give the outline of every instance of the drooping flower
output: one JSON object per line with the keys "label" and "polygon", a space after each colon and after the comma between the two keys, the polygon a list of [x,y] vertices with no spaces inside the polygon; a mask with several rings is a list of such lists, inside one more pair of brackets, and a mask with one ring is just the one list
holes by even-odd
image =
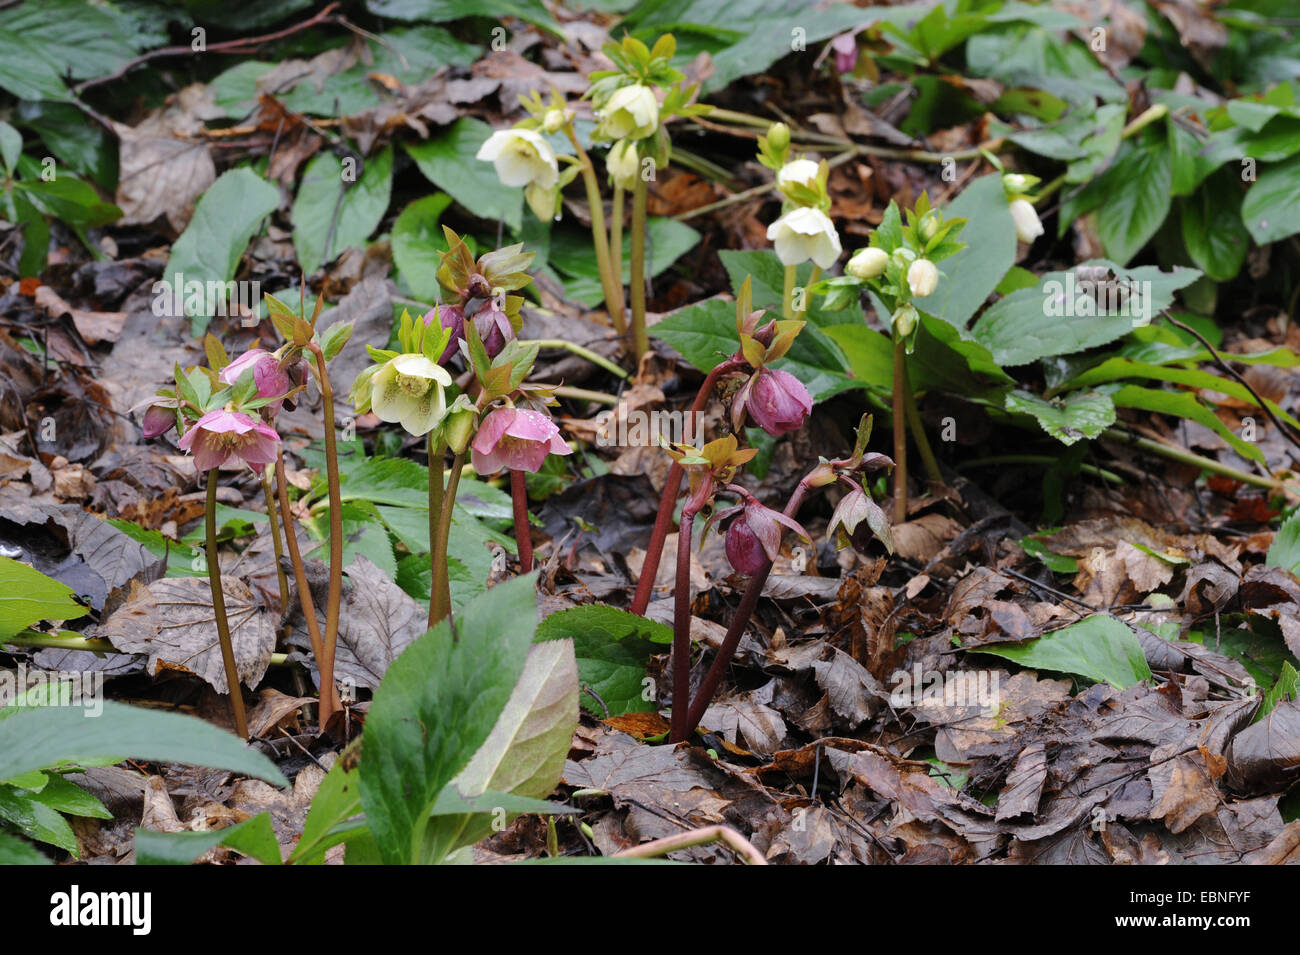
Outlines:
{"label": "drooping flower", "polygon": [[847,32],[833,38],[830,44],[835,54],[837,70],[841,73],[851,72],[855,67],[859,57],[859,53],[855,33]]}
{"label": "drooping flower", "polygon": [[175,409],[161,405],[150,405],[145,412],[142,424],[143,439],[152,439],[160,436],[176,426],[176,416]]}
{"label": "drooping flower", "polygon": [[849,275],[862,281],[868,280],[879,276],[885,272],[889,262],[889,255],[881,248],[867,247],[860,250],[852,256],[844,269]]}
{"label": "drooping flower", "polygon": [[535,130],[513,128],[495,131],[482,145],[476,155],[477,159],[493,162],[500,181],[506,186],[519,187],[535,185],[545,188],[554,187],[558,178],[558,163],[554,151],[547,140]]}
{"label": "drooping flower", "polygon": [[496,357],[508,341],[516,337],[514,329],[506,312],[497,307],[497,301],[494,296],[481,301],[480,307],[472,313],[472,321],[489,357]]}
{"label": "drooping flower", "polygon": [[639,140],[652,135],[658,127],[659,117],[659,105],[652,90],[648,87],[640,84],[634,84],[617,89],[599,112],[603,131],[611,139],[626,139]]}
{"label": "drooping flower", "polygon": [[809,207],[800,207],[790,211],[771,224],[767,231],[767,238],[774,243],[776,252],[782,264],[787,266],[798,265],[810,259],[822,269],[829,268],[841,254],[842,249],[838,235],[831,220],[820,210]]}
{"label": "drooping flower", "polygon": [[872,537],[879,539],[889,552],[893,554],[893,544],[889,522],[883,510],[859,487],[855,487],[841,498],[833,513],[826,533],[836,540],[837,549],[843,549],[849,546],[865,554]]}
{"label": "drooping flower", "polygon": [[628,191],[634,189],[639,171],[639,159],[634,141],[623,139],[613,144],[606,156],[606,167],[610,180],[616,185]]}
{"label": "drooping flower", "polygon": [[537,473],[549,453],[567,455],[573,452],[561,435],[559,429],[548,415],[535,410],[504,407],[493,411],[483,420],[471,445],[471,456],[474,469],[478,474],[488,474],[504,468]]}
{"label": "drooping flower", "polygon": [[178,443],[180,448],[193,454],[196,467],[200,472],[223,466],[233,458],[252,467],[275,462],[279,437],[274,428],[248,414],[218,409],[207,413],[185,432]]}
{"label": "drooping flower", "polygon": [[819,164],[809,159],[798,159],[785,164],[777,173],[777,186],[783,193],[790,184],[802,185],[810,189],[816,189],[819,170]]}
{"label": "drooping flower", "polygon": [[1008,205],[1015,227],[1017,238],[1022,242],[1031,243],[1044,233],[1044,229],[1033,205],[1027,199],[1019,198],[1014,200]]}
{"label": "drooping flower", "polygon": [[748,576],[759,574],[779,555],[781,539],[785,528],[793,530],[812,545],[810,535],[797,522],[781,513],[764,506],[751,496],[747,496],[743,505],[738,508],[739,514],[728,527],[725,538],[725,551],[734,569]]}
{"label": "drooping flower", "polygon": [[939,278],[938,270],[934,263],[925,258],[920,258],[913,261],[908,270],[907,279],[912,295],[917,298],[923,298],[929,296],[936,290]]}
{"label": "drooping flower", "polygon": [[743,426],[746,414],[760,427],[773,436],[780,436],[800,428],[811,411],[813,402],[811,395],[800,380],[788,372],[764,367],[756,370],[732,402],[732,425],[737,431]]}
{"label": "drooping flower", "polygon": [[291,391],[294,386],[287,369],[281,369],[279,359],[273,354],[257,347],[251,348],[222,368],[218,375],[219,381],[228,386],[233,386],[248,369],[252,368],[259,398],[269,398],[278,399],[266,406],[272,416],[281,410],[283,397]]}
{"label": "drooping flower", "polygon": [[421,354],[403,354],[389,360],[376,371],[371,380],[371,408],[381,420],[399,424],[412,435],[420,436],[429,432],[441,422],[447,411],[444,389],[452,384],[451,376],[445,369]]}

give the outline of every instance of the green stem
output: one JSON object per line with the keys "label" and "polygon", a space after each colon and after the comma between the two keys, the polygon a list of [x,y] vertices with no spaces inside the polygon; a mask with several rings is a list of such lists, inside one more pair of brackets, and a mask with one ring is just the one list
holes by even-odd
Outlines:
{"label": "green stem", "polygon": [[807,285],[804,287],[803,302],[803,307],[796,311],[794,318],[801,320],[805,317],[810,303],[811,293],[807,290],[817,282],[821,274],[821,268],[814,263],[812,267]]}
{"label": "green stem", "polygon": [[432,627],[450,615],[451,609],[448,573],[448,546],[452,516],[461,475],[463,471],[466,452],[462,451],[454,458],[440,513],[436,539],[432,541],[434,574],[431,585],[430,611],[428,625]]}
{"label": "green stem", "polygon": [[620,316],[625,314],[624,286],[622,279],[624,202],[625,190],[616,184],[613,189],[611,216],[609,225],[610,241],[610,267],[615,273],[615,285],[617,289],[617,302],[615,309]]}
{"label": "green stem", "polygon": [[942,475],[937,461],[920,418],[910,380],[905,367],[904,372],[904,408],[909,428],[919,451],[929,479],[938,482],[942,482]]}
{"label": "green stem", "polygon": [[1294,487],[1279,479],[1264,477],[1240,470],[1181,448],[1177,448],[1112,427],[1103,432],[1102,437],[1128,444],[1158,456],[1228,477],[1248,485],[1276,490],[1290,489],[1296,491]]}
{"label": "green stem", "polygon": [[218,552],[216,518],[218,470],[212,467],[208,472],[205,530],[205,541],[208,572],[220,647],[236,732],[243,739],[248,739],[249,735],[243,699],[225,607]]}
{"label": "green stem", "polygon": [[646,264],[645,260],[647,181],[639,174],[633,196],[630,278],[629,292],[634,352],[638,363],[649,348],[646,326]]}
{"label": "green stem", "polygon": [[620,307],[621,262],[617,274],[613,269],[609,257],[609,243],[599,186],[591,159],[581,145],[570,122],[565,130],[579,158],[588,199],[594,248],[606,306],[616,330],[621,337],[627,333],[626,319]]}
{"label": "green stem", "polygon": [[894,473],[894,524],[901,524],[907,520],[907,452],[905,410],[905,398],[907,383],[905,345],[901,338],[894,341],[892,410]]}
{"label": "green stem", "polygon": [[329,587],[321,669],[322,695],[326,686],[334,689],[333,675],[342,593],[343,536],[342,525],[342,510],[336,438],[334,399],[324,355],[319,345],[313,341],[308,346],[315,356],[317,373],[324,409],[324,435],[329,505]]}
{"label": "green stem", "polygon": [[[120,652],[106,639],[85,637],[75,631],[57,631],[53,633],[46,633],[30,629],[24,629],[3,642],[16,647],[83,651],[99,654]],[[281,652],[271,654],[270,666],[283,666],[288,664],[288,654]]]}
{"label": "green stem", "polygon": [[429,460],[428,477],[428,520],[430,547],[431,591],[430,610],[433,611],[433,595],[436,582],[440,580],[438,573],[439,569],[434,544],[436,540],[444,502],[444,483],[446,442],[441,436],[441,428],[429,433],[427,443]]}
{"label": "green stem", "polygon": [[281,613],[287,612],[288,604],[288,586],[287,577],[282,565],[283,547],[273,489],[271,476],[273,468],[270,464],[263,468],[262,481],[275,560]]}
{"label": "green stem", "polygon": [[529,339],[521,341],[521,344],[535,344],[544,349],[564,349],[594,364],[621,379],[625,380],[631,377],[626,371],[608,359],[585,347],[562,339]]}
{"label": "green stem", "polygon": [[620,400],[617,396],[603,392],[567,386],[547,386],[556,396],[572,398],[580,400],[588,400],[612,406],[617,406]]}
{"label": "green stem", "polygon": [[794,318],[793,301],[793,292],[796,281],[796,266],[790,265],[784,267],[782,315],[786,319]]}

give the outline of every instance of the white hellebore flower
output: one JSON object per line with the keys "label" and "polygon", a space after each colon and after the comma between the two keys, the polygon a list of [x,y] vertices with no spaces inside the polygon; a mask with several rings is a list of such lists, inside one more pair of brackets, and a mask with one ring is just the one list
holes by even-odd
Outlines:
{"label": "white hellebore flower", "polygon": [[790,184],[798,184],[813,190],[817,187],[817,179],[819,171],[819,164],[809,159],[799,159],[785,164],[777,173],[777,186],[783,193]]}
{"label": "white hellebore flower", "polygon": [[495,131],[482,145],[476,155],[476,159],[493,162],[500,181],[506,186],[517,187],[535,185],[547,190],[555,185],[558,178],[558,163],[553,149],[543,136],[534,130],[517,128]]}
{"label": "white hellebore flower", "polygon": [[638,152],[633,142],[629,140],[621,140],[613,144],[606,156],[606,166],[609,177],[614,184],[629,191],[635,188],[639,170]]}
{"label": "white hellebore flower", "polygon": [[866,247],[854,254],[845,267],[845,271],[851,276],[861,281],[865,281],[879,276],[885,272],[889,262],[889,255],[882,248]]}
{"label": "white hellebore flower", "polygon": [[452,384],[452,378],[446,370],[422,354],[408,353],[389,360],[374,373],[371,383],[372,392],[371,409],[381,420],[392,423],[400,423],[405,430],[416,436],[424,435],[440,424],[447,411],[444,389]]}
{"label": "white hellebore flower", "polygon": [[809,207],[799,207],[787,213],[770,225],[767,231],[767,238],[774,242],[776,252],[783,265],[790,266],[798,265],[810,259],[821,269],[829,268],[841,254],[842,249],[838,235],[831,220],[820,210]]}
{"label": "white hellebore flower", "polygon": [[932,261],[921,258],[913,262],[907,271],[907,281],[913,297],[922,298],[929,296],[935,291],[940,277],[937,268]]}
{"label": "white hellebore flower", "polygon": [[1017,238],[1022,242],[1031,243],[1045,232],[1034,206],[1027,200],[1022,198],[1011,201],[1009,208],[1015,227]]}
{"label": "white hellebore flower", "polygon": [[623,87],[614,92],[600,112],[600,117],[606,134],[615,139],[643,139],[654,133],[658,127],[659,117],[659,105],[652,90],[647,86],[635,84]]}

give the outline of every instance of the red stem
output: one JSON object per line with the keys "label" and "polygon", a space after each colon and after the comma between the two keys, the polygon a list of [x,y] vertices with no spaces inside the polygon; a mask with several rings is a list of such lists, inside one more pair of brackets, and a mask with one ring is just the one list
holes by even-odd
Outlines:
{"label": "red stem", "polygon": [[530,532],[525,476],[522,470],[511,469],[510,477],[513,507],[514,527],[520,564],[520,573],[529,573],[533,567],[533,556]]}
{"label": "red stem", "polygon": [[676,742],[685,739],[688,732],[686,727],[690,698],[690,561],[692,528],[696,510],[692,501],[684,508],[678,536],[675,592],[674,597],[674,638],[672,654],[673,696],[671,741]]}
{"label": "red stem", "polygon": [[[666,537],[671,524],[674,507],[685,473],[682,467],[674,461],[668,472],[661,497],[660,504],[631,607],[633,613],[643,616],[649,603],[659,566]],[[683,434],[684,440],[690,442],[693,438],[690,429],[695,419],[704,409],[719,378],[744,364],[743,359],[734,357],[719,364],[708,373],[693,403]]]}
{"label": "red stem", "polygon": [[[737,649],[739,642],[754,611],[773,564],[767,561],[766,566],[750,580],[728,630],[714,660],[688,710],[686,721],[679,734],[675,720],[670,737],[671,742],[679,742],[689,737],[695,730],[712,700],[713,696]],[[792,517],[796,514],[808,490],[806,479],[796,487],[783,512],[785,516]]]}

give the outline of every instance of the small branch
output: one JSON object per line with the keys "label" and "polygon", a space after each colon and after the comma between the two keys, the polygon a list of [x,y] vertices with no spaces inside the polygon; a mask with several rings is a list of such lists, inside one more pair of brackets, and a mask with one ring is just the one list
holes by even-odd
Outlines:
{"label": "small branch", "polygon": [[533,556],[528,511],[525,472],[515,469],[510,469],[510,479],[514,528],[519,558],[521,574],[529,573],[533,567]]}
{"label": "small branch", "polygon": [[629,373],[608,359],[585,347],[562,339],[528,339],[520,344],[535,344],[544,349],[565,349],[609,372],[622,380],[626,380],[631,377]]}
{"label": "small branch", "polygon": [[629,299],[631,307],[631,325],[634,353],[637,363],[649,349],[645,318],[646,310],[646,226],[647,182],[638,170],[637,183],[633,195],[630,278],[629,283]]}
{"label": "small branch", "polygon": [[674,637],[672,653],[673,697],[670,740],[677,743],[686,738],[686,727],[690,705],[690,649],[691,645],[690,624],[691,613],[690,562],[693,523],[696,511],[689,500],[683,510],[677,542],[677,561],[674,600]]}
{"label": "small branch", "polygon": [[279,608],[281,615],[286,614],[288,610],[288,588],[287,577],[282,565],[283,547],[272,484],[272,465],[263,467],[262,482],[276,567],[280,603]]}
{"label": "small branch", "polygon": [[1288,489],[1300,496],[1300,490],[1279,479],[1263,477],[1240,470],[1181,448],[1171,446],[1112,427],[1103,432],[1102,437],[1128,444],[1161,457],[1228,477],[1248,485],[1276,490]]}
{"label": "small branch", "polygon": [[662,856],[671,852],[721,841],[734,851],[746,863],[752,865],[769,865],[761,852],[739,832],[727,826],[714,825],[655,840],[615,853],[614,858],[652,858]]}
{"label": "small branch", "polygon": [[308,345],[316,360],[317,376],[322,398],[324,414],[324,435],[329,505],[329,588],[323,648],[324,659],[319,661],[323,694],[327,684],[333,689],[334,662],[342,594],[342,571],[343,551],[342,508],[337,456],[334,399],[325,359],[319,344],[314,341]]}
{"label": "small branch", "polygon": [[248,728],[241,688],[225,607],[223,586],[221,578],[217,540],[216,513],[218,478],[218,469],[214,467],[208,470],[207,499],[205,521],[205,542],[209,579],[224,670],[227,681],[233,719],[237,733],[243,739],[249,739]]}
{"label": "small branch", "polygon": [[907,381],[905,344],[902,339],[895,339],[893,351],[893,388],[892,403],[893,453],[895,464],[893,476],[894,486],[894,524],[903,524],[907,519],[907,481],[908,477],[905,411]]}
{"label": "small branch", "polygon": [[547,386],[556,396],[572,398],[578,400],[588,400],[612,406],[617,406],[620,400],[617,396],[603,392],[562,385],[558,386]]}

